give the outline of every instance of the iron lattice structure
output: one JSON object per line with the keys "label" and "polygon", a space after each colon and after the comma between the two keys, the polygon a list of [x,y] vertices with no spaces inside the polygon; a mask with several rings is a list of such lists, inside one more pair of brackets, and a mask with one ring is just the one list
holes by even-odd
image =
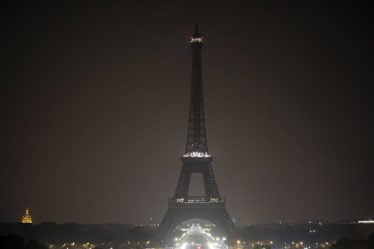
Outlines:
{"label": "iron lattice structure", "polygon": [[[159,227],[159,236],[161,240],[168,241],[170,234],[178,225],[187,220],[197,218],[205,219],[215,224],[221,231],[227,235],[231,235],[235,232],[235,227],[225,207],[225,200],[220,196],[213,172],[212,165],[212,158],[208,152],[207,136],[206,132],[204,110],[201,53],[203,45],[203,38],[198,31],[198,25],[196,24],[195,32],[191,38],[192,56],[192,75],[190,105],[190,109],[187,138],[185,153],[181,158],[183,165],[173,197],[169,198],[168,209]],[[189,196],[190,179],[192,174],[202,174],[203,178],[205,192],[205,196]]]}

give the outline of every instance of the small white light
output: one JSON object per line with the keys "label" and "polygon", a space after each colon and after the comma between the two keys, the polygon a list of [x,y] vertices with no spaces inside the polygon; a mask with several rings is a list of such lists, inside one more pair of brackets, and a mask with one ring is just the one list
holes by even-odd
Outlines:
{"label": "small white light", "polygon": [[374,220],[370,219],[368,220],[361,220],[357,222],[360,224],[374,224]]}
{"label": "small white light", "polygon": [[202,42],[202,37],[191,37],[191,43],[196,42]]}

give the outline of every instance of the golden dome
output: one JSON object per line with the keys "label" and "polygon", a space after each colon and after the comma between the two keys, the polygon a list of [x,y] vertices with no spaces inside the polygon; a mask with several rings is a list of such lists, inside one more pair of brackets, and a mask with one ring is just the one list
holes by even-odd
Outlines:
{"label": "golden dome", "polygon": [[27,208],[24,215],[22,217],[21,222],[25,224],[32,224],[32,218],[29,212],[29,209]]}

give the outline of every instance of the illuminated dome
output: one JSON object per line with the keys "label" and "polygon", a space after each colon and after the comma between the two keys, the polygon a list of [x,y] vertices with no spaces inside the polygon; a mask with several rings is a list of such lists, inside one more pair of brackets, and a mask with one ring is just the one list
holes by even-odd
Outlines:
{"label": "illuminated dome", "polygon": [[29,212],[28,207],[25,211],[25,213],[22,217],[21,222],[24,224],[32,224],[32,218]]}

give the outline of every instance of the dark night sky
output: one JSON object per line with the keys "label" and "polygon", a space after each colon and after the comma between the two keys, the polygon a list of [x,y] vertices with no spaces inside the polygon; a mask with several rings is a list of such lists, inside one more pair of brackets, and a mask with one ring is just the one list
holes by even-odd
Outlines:
{"label": "dark night sky", "polygon": [[[37,222],[48,221],[94,223],[113,223],[144,222],[148,216],[160,220],[167,208],[167,199],[173,193],[181,167],[180,157],[184,151],[189,103],[191,56],[189,37],[192,32],[194,12],[200,12],[201,30],[205,39],[203,58],[206,116],[210,151],[214,158],[213,165],[220,192],[226,197],[228,212],[240,222],[267,222],[282,219],[293,221],[304,219],[339,219],[374,216],[373,113],[369,106],[373,96],[374,71],[373,8],[365,1],[277,1],[194,2],[90,1],[71,4],[66,1],[21,5],[1,6],[2,45],[0,161],[0,221],[17,221],[26,207],[30,208]],[[196,187],[191,191],[198,192],[200,188]]]}

